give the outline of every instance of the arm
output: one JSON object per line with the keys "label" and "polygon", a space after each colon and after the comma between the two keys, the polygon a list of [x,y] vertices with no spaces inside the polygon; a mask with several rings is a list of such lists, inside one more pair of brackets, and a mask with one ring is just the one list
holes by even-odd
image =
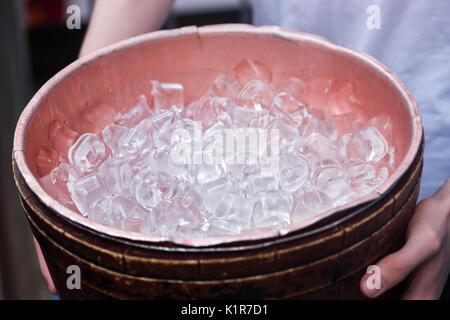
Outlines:
{"label": "arm", "polygon": [[129,1],[131,0],[97,0],[95,3],[90,23],[80,53],[80,57],[88,53],[111,44],[137,35],[155,30],[161,27],[168,15],[174,0]]}
{"label": "arm", "polygon": [[450,271],[450,177],[445,184],[431,197],[420,202],[417,207],[407,229],[407,240],[403,248],[379,261],[376,265],[380,268],[381,284],[381,289],[368,289],[367,280],[370,275],[363,276],[360,284],[362,292],[368,297],[375,298],[398,284],[409,276],[411,281],[407,290],[404,294],[403,299],[439,299]]}
{"label": "arm", "polygon": [[[137,1],[125,0],[96,0],[90,23],[79,55],[82,56],[101,48],[119,41],[147,32],[155,30],[161,27],[168,15],[174,0],[141,0]],[[39,260],[41,271],[45,279],[52,294],[57,294],[56,290],[38,243],[34,239],[34,243]]]}

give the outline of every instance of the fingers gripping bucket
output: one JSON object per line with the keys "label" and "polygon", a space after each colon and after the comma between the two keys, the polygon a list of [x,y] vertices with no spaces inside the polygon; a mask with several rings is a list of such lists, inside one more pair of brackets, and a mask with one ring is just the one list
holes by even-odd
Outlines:
{"label": "fingers gripping bucket", "polygon": [[[423,161],[423,135],[417,107],[412,97],[400,80],[376,60],[364,54],[335,45],[322,38],[272,27],[255,27],[244,25],[223,25],[197,28],[193,27],[151,33],[118,43],[76,61],[57,74],[39,90],[23,112],[16,129],[13,156],[13,172],[29,224],[42,249],[51,274],[61,298],[74,299],[99,298],[141,299],[150,298],[178,298],[182,299],[231,297],[254,298],[360,298],[359,280],[368,266],[399,247],[416,202]],[[323,214],[317,219],[277,231],[228,237],[193,240],[137,234],[114,229],[94,223],[51,198],[39,184],[37,178],[36,159],[39,146],[48,144],[48,125],[54,119],[71,121],[88,105],[104,102],[113,106],[132,106],[139,93],[149,95],[148,84],[152,79],[183,83],[188,102],[198,98],[217,75],[229,72],[243,58],[255,59],[271,67],[273,74],[272,83],[291,76],[314,77],[318,76],[346,81],[357,79],[355,94],[369,115],[385,113],[391,117],[396,133],[390,142],[396,149],[398,160],[393,173],[386,182],[369,195]],[[81,290],[71,290],[67,286],[67,267],[78,265],[81,271]]]}

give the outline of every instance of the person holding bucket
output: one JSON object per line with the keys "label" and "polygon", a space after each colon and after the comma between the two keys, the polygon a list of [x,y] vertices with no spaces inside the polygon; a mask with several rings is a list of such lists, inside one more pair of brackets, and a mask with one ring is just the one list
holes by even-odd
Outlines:
{"label": "person holding bucket", "polygon": [[[450,2],[443,0],[433,1],[421,0],[404,2],[379,0],[338,0],[334,1],[318,0],[311,1],[301,0],[253,0],[253,22],[258,25],[278,25],[288,29],[315,34],[322,36],[339,45],[357,49],[369,54],[379,60],[397,74],[413,93],[418,104],[426,134],[424,165],[419,202],[407,229],[407,241],[401,249],[387,256],[377,263],[381,277],[381,287],[372,289],[367,284],[370,274],[363,275],[360,284],[364,296],[374,299],[409,277],[410,282],[403,299],[439,299],[450,271],[450,147],[450,85],[448,81],[450,77],[450,26],[448,22],[450,15]],[[97,0],[86,36],[80,52],[81,56],[118,41],[157,29],[163,24],[171,9],[174,0],[133,1],[123,0]],[[35,241],[42,272],[54,294],[55,289],[39,248]]]}

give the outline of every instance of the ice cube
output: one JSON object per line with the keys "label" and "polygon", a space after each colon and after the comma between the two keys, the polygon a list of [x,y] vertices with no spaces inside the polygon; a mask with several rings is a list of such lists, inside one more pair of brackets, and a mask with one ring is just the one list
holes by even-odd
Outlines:
{"label": "ice cube", "polygon": [[351,186],[360,196],[366,195],[367,194],[386,181],[388,177],[388,170],[386,167],[382,167],[377,171],[374,166],[362,160],[358,160],[350,159],[344,163],[344,167],[348,175]]}
{"label": "ice cube", "polygon": [[211,236],[216,236],[233,235],[240,234],[242,230],[242,225],[238,224],[233,220],[228,219],[224,218],[212,217],[212,218],[208,220],[208,221],[210,225],[208,229],[208,235]]}
{"label": "ice cube", "polygon": [[392,120],[389,116],[385,114],[381,114],[369,120],[369,125],[376,128],[383,136],[387,141],[392,141],[393,139],[393,124]]}
{"label": "ice cube", "polygon": [[288,192],[271,190],[273,191],[266,191],[259,193],[255,200],[252,219],[254,228],[264,228],[277,229],[289,225],[291,221],[290,216],[292,209],[292,199]]}
{"label": "ice cube", "polygon": [[116,221],[113,220],[115,217],[111,215],[111,201],[112,197],[108,197],[98,201],[90,207],[87,212],[87,215],[89,219],[97,223],[108,226],[114,226],[116,222],[117,226],[123,217]]}
{"label": "ice cube", "polygon": [[138,129],[132,128],[124,132],[121,136],[118,142],[118,147],[120,151],[128,161],[136,158],[147,150],[152,150],[152,141],[145,133]]}
{"label": "ice cube", "polygon": [[338,131],[335,125],[331,122],[318,119],[314,117],[308,117],[302,123],[299,129],[300,134],[304,137],[308,137],[314,134],[318,134],[330,140],[336,140],[338,137]]}
{"label": "ice cube", "polygon": [[144,208],[149,209],[154,207],[162,200],[170,200],[174,194],[176,181],[166,173],[160,171],[144,170],[135,175],[130,185],[130,190],[136,199]]}
{"label": "ice cube", "polygon": [[85,176],[80,179],[75,181],[71,181],[67,182],[67,187],[76,206],[81,214],[85,216],[88,214],[87,210],[91,205],[104,198],[110,195],[96,173],[92,173]]}
{"label": "ice cube", "polygon": [[230,98],[235,99],[242,87],[242,85],[232,78],[226,75],[218,75],[214,80],[210,87],[210,95],[221,97],[226,97]]}
{"label": "ice cube", "polygon": [[222,166],[214,164],[213,165],[201,164],[202,165],[197,165],[189,168],[190,171],[190,175],[193,182],[201,185],[218,179],[219,178],[224,174],[224,170]]}
{"label": "ice cube", "polygon": [[201,105],[201,101],[199,100],[195,100],[197,101],[193,101],[186,106],[182,111],[182,115],[184,118],[188,118],[197,121],[201,120],[202,112]]}
{"label": "ice cube", "polygon": [[375,178],[376,170],[372,165],[362,160],[358,160],[350,159],[344,163],[344,167],[349,177],[351,184],[356,186],[362,184],[366,183],[371,180]]}
{"label": "ice cube", "polygon": [[357,199],[359,195],[353,190],[351,186],[348,182],[343,176],[339,176],[330,180],[326,186],[323,190],[324,193],[327,194],[334,203],[334,206],[339,206],[347,203]]}
{"label": "ice cube", "polygon": [[282,118],[276,118],[271,124],[270,129],[274,129],[279,131],[279,149],[282,151],[291,151],[297,143],[299,138],[299,132],[297,128],[291,123]]}
{"label": "ice cube", "polygon": [[[251,200],[246,199],[239,195],[235,194],[229,194],[220,201],[214,213],[214,217],[217,218],[223,219],[231,223],[240,230],[248,228],[251,221],[252,208],[253,202],[252,204]],[[210,219],[210,224],[214,225],[214,221]],[[240,231],[237,231],[238,234]]]}
{"label": "ice cube", "polygon": [[278,114],[281,112],[281,114],[285,113],[289,114],[297,112],[299,113],[297,114],[302,116],[302,118],[306,117],[307,113],[306,107],[295,99],[295,98],[285,91],[280,91],[274,98],[272,102],[271,111],[272,114],[282,116]]}
{"label": "ice cube", "polygon": [[307,139],[304,146],[300,150],[301,154],[307,157],[310,161],[318,160],[326,158],[331,159],[337,159],[339,156],[338,144],[329,140],[322,136],[314,133]]}
{"label": "ice cube", "polygon": [[84,174],[93,172],[109,157],[110,153],[110,149],[106,146],[104,142],[94,134],[90,133],[86,133],[81,136],[69,150],[68,156],[70,164],[74,166],[77,170]]}
{"label": "ice cube", "polygon": [[263,82],[269,83],[272,78],[272,74],[268,67],[262,63],[258,61],[250,59],[243,59],[234,69],[234,73],[236,78],[241,84],[245,84],[252,80],[259,80]]}
{"label": "ice cube", "polygon": [[155,169],[181,179],[187,179],[187,165],[182,164],[172,161],[171,155],[169,150],[163,148],[159,149],[154,149],[151,153],[149,158],[142,163],[143,166],[146,163],[150,164]]}
{"label": "ice cube", "polygon": [[204,204],[207,209],[211,213],[215,211],[219,203],[221,198],[227,197],[228,194],[233,191],[233,185],[230,179],[226,177],[222,177],[215,180],[206,183],[202,185],[201,190],[201,195],[203,199]]}
{"label": "ice cube", "polygon": [[201,119],[204,127],[208,127],[215,123],[218,119],[222,113],[232,113],[236,105],[234,101],[228,98],[218,97],[205,97],[200,100],[200,107],[202,111]]}
{"label": "ice cube", "polygon": [[146,226],[144,220],[142,220],[135,218],[125,218],[122,222],[122,229],[126,231],[134,232],[139,233],[144,233],[145,231]]}
{"label": "ice cube", "polygon": [[259,111],[263,109],[270,109],[271,104],[273,99],[275,95],[275,91],[271,85],[258,80],[254,80],[247,83],[244,87],[239,93],[238,98],[238,104],[241,106]]}
{"label": "ice cube", "polygon": [[150,108],[147,103],[147,99],[143,94],[139,98],[138,104],[131,109],[124,112],[120,112],[117,116],[114,122],[119,125],[129,127],[133,127],[143,120],[151,116],[152,112]]}
{"label": "ice cube", "polygon": [[110,216],[116,217],[122,220],[129,218],[130,219],[137,219],[143,222],[146,216],[149,212],[137,203],[132,195],[127,193],[119,194],[113,196],[111,200]]}
{"label": "ice cube", "polygon": [[122,136],[131,129],[129,129],[129,128],[115,124],[110,124],[104,128],[101,135],[103,140],[110,149],[112,150],[113,156],[120,158],[124,157],[124,153],[123,155],[119,147],[119,142]]}
{"label": "ice cube", "polygon": [[262,191],[274,190],[278,190],[279,188],[279,184],[277,176],[271,175],[254,175],[256,176],[252,176],[248,179],[248,183],[247,194],[252,195],[254,195]]}
{"label": "ice cube", "polygon": [[327,194],[319,191],[310,191],[302,194],[299,198],[293,211],[292,218],[292,223],[299,223],[314,217],[323,212],[333,207],[333,203]]}
{"label": "ice cube", "polygon": [[318,160],[313,163],[313,170],[312,175],[313,183],[319,190],[323,190],[328,184],[332,180],[338,177],[345,176],[345,172],[339,162],[333,159],[324,159],[322,160]]}
{"label": "ice cube", "polygon": [[121,192],[129,187],[135,173],[128,162],[124,162],[110,159],[103,163],[99,168],[98,175],[108,191],[112,194],[114,193],[116,194]]}
{"label": "ice cube", "polygon": [[170,234],[175,232],[177,225],[173,226],[173,228],[170,224],[166,226],[167,214],[172,203],[171,201],[163,200],[158,203],[158,205],[154,207],[149,215],[149,226],[150,224],[154,233],[166,236]]}
{"label": "ice cube", "polygon": [[189,196],[184,195],[174,199],[172,203],[169,208],[169,213],[166,218],[166,225],[169,226],[169,230],[177,230],[181,232],[187,233],[200,227],[202,223],[202,215],[199,207],[195,199]]}
{"label": "ice cube", "polygon": [[233,124],[235,128],[243,128],[250,127],[251,122],[258,122],[259,114],[259,112],[255,110],[250,109],[241,107],[236,107],[233,112],[232,116]]}
{"label": "ice cube", "polygon": [[356,112],[345,113],[332,116],[332,120],[335,126],[338,128],[339,134],[341,136],[348,133],[352,133],[362,128],[366,122],[365,115],[360,111],[354,111]]}
{"label": "ice cube", "polygon": [[165,110],[155,115],[150,119],[152,119],[152,123],[156,129],[156,130],[160,130],[164,128],[166,126],[170,126],[174,118],[174,114],[173,112],[169,110]]}
{"label": "ice cube", "polygon": [[280,161],[280,168],[278,174],[281,187],[284,191],[290,192],[294,192],[296,191],[305,184],[309,176],[309,167],[307,159],[301,156],[297,156],[293,154],[289,153],[281,154]]}
{"label": "ice cube", "polygon": [[367,127],[362,129],[353,135],[348,145],[348,155],[353,158],[363,160],[370,162],[377,162],[383,158],[388,151],[388,146],[386,141],[382,134],[374,127]]}
{"label": "ice cube", "polygon": [[60,165],[52,170],[49,175],[42,177],[39,181],[41,185],[48,194],[61,203],[67,207],[71,209],[76,209],[68,191],[66,184],[69,179],[69,165],[66,163],[61,163]]}

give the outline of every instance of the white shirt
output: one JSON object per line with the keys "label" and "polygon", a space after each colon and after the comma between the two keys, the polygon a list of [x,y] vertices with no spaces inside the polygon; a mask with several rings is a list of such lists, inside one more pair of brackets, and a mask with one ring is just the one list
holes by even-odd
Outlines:
{"label": "white shirt", "polygon": [[[288,29],[316,34],[328,39],[336,44],[366,52],[380,61],[396,74],[405,83],[417,102],[425,132],[426,144],[420,198],[429,197],[441,186],[450,175],[450,0],[272,0],[253,0],[254,25],[277,25]],[[379,21],[374,15],[379,7]]]}

